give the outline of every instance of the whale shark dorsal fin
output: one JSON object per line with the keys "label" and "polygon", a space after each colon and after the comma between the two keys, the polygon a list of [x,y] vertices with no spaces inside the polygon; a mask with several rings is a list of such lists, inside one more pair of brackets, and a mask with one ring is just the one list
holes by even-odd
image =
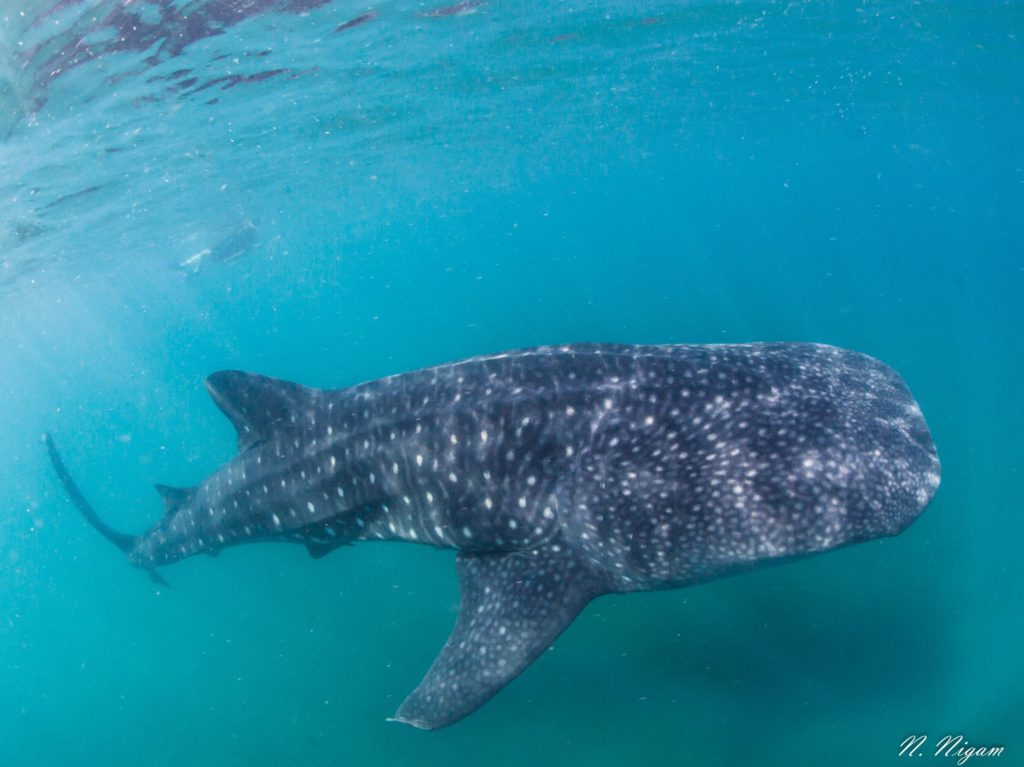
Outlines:
{"label": "whale shark dorsal fin", "polygon": [[195,488],[188,488],[169,486],[156,483],[155,488],[160,496],[164,504],[164,512],[167,517],[175,513],[190,500],[195,491]]}
{"label": "whale shark dorsal fin", "polygon": [[239,444],[239,451],[243,451],[267,439],[292,425],[313,406],[316,390],[285,381],[242,371],[221,371],[208,376],[206,386],[214,401],[237,429]]}
{"label": "whale shark dorsal fin", "polygon": [[419,686],[406,699],[392,719],[424,729],[435,729],[455,722],[480,707],[545,651],[593,597],[605,592],[597,578],[557,544],[536,551],[480,555],[460,554],[457,561],[462,596],[460,610],[454,630]]}

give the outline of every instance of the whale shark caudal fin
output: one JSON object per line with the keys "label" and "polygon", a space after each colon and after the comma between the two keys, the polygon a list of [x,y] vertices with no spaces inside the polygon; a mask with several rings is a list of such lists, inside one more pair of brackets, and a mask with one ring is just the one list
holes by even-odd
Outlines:
{"label": "whale shark caudal fin", "polygon": [[543,550],[502,554],[459,554],[457,561],[461,592],[461,607],[454,630],[419,686],[405,700],[391,720],[426,729],[435,729],[454,723],[480,707],[545,651],[593,597],[605,592],[597,579],[556,544]]}
{"label": "whale shark caudal fin", "polygon": [[44,439],[50,460],[61,483],[72,502],[89,523],[93,527],[122,551],[127,554],[135,547],[137,537],[116,531],[109,527],[98,515],[83,495],[68,472],[58,451],[51,435],[46,432]]}
{"label": "whale shark caudal fin", "polygon": [[[44,433],[43,438],[46,445],[49,458],[61,484],[72,502],[89,523],[93,527],[125,554],[129,554],[136,546],[139,537],[117,531],[107,525],[99,516],[81,492],[79,488],[67,470],[50,433]],[[150,568],[147,572],[152,580],[156,583],[167,586],[166,582],[155,570]]]}
{"label": "whale shark caudal fin", "polygon": [[247,372],[230,370],[217,372],[207,377],[206,386],[213,400],[235,427],[238,433],[238,446],[240,452],[264,441],[295,423],[297,418],[310,412],[318,403],[320,391],[285,381]]}

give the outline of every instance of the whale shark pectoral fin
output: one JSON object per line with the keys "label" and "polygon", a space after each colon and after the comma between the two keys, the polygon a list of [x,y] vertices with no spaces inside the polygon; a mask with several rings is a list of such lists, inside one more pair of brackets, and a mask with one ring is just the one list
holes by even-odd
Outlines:
{"label": "whale shark pectoral fin", "polygon": [[499,555],[459,555],[457,562],[462,594],[460,612],[453,632],[421,683],[404,701],[392,719],[424,729],[435,729],[454,723],[480,707],[537,658],[575,618],[589,600],[603,592],[594,576],[557,545],[531,552],[517,552]]}
{"label": "whale shark pectoral fin", "polygon": [[239,451],[244,450],[266,440],[274,434],[288,428],[302,418],[307,418],[317,403],[316,398],[318,390],[244,371],[218,371],[207,378],[206,386],[214,401],[235,427],[238,433]]}

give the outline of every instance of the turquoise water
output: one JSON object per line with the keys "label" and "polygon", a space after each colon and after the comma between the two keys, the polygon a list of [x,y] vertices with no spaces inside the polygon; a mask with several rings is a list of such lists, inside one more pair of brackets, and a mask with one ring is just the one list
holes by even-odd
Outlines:
{"label": "turquoise water", "polygon": [[[1024,373],[1024,152],[1021,147],[1024,13],[1018,3],[484,2],[447,8],[412,2],[96,2],[0,4],[0,733],[2,765],[698,764],[703,765],[905,764],[898,746],[907,735],[960,733],[972,743],[1006,747],[991,764],[1024,765],[1024,594],[1021,377]],[[192,485],[234,454],[234,431],[204,393],[203,378],[219,368],[239,368],[332,388],[489,351],[558,342],[735,342],[752,340],[816,340],[866,351],[899,369],[923,407],[944,465],[943,484],[931,506],[904,535],[686,590],[601,598],[590,606],[547,654],[474,716],[431,734],[385,722],[426,670],[453,625],[458,599],[452,553],[401,544],[362,544],[313,562],[300,547],[255,545],[166,567],[170,589],[156,587],[80,519],[53,477],[39,436],[53,429],[81,486],[116,528],[141,532],[161,514],[152,483]],[[916,764],[953,764],[928,752]]]}

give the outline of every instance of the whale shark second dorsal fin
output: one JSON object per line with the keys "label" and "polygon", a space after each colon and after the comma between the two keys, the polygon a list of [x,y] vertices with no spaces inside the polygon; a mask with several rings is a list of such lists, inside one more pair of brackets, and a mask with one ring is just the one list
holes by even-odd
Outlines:
{"label": "whale shark second dorsal fin", "polygon": [[164,511],[166,517],[172,515],[189,502],[195,491],[195,488],[185,488],[156,484],[155,488],[160,496],[164,504]]}
{"label": "whale shark second dorsal fin", "polygon": [[242,371],[221,371],[208,376],[206,386],[214,401],[237,429],[239,444],[239,451],[243,451],[290,427],[306,414],[314,404],[316,390],[285,381]]}

